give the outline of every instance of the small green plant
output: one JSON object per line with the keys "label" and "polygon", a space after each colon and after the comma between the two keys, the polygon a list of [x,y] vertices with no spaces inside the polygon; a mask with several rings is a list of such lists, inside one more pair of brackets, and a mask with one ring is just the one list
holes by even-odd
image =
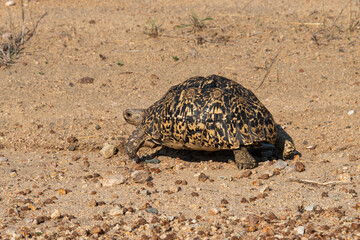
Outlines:
{"label": "small green plant", "polygon": [[192,31],[196,32],[202,30],[205,26],[205,21],[213,20],[213,18],[209,17],[199,20],[199,19],[195,13],[192,13],[190,17],[191,24],[189,24],[177,26],[177,28],[182,28],[191,27],[192,29]]}
{"label": "small green plant", "polygon": [[151,21],[150,18],[147,22],[150,26],[149,28],[145,27],[145,29],[144,33],[149,36],[153,38],[157,38],[159,35],[160,30],[161,32],[161,25],[156,24],[156,18],[153,18],[155,19]]}
{"label": "small green plant", "polygon": [[180,59],[176,56],[174,56],[172,57],[174,61],[178,61]]}
{"label": "small green plant", "polygon": [[41,71],[40,70],[39,75],[44,75],[45,73]]}
{"label": "small green plant", "polygon": [[117,65],[121,67],[125,65],[118,60],[116,63]]}

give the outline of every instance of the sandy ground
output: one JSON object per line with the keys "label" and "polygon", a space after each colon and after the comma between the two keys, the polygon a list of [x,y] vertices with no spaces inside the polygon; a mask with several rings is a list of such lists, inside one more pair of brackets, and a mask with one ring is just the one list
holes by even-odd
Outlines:
{"label": "sandy ground", "polygon": [[[26,27],[32,30],[38,21],[36,30],[12,65],[0,67],[0,238],[73,239],[328,239],[360,239],[360,200],[358,195],[360,183],[360,106],[359,102],[360,82],[360,24],[356,25],[360,15],[360,2],[354,0],[344,1],[205,1],[51,1],[24,1]],[[226,152],[208,154],[159,148],[142,148],[139,154],[153,156],[157,160],[136,164],[130,161],[123,150],[124,142],[135,128],[124,121],[121,113],[128,108],[146,108],[165,94],[171,86],[194,76],[205,76],[217,74],[234,80],[251,89],[292,137],[300,154],[295,160],[279,161],[268,158],[250,171],[238,170],[232,161],[227,161]],[[10,32],[8,8],[2,0],[0,10],[0,34]],[[178,26],[191,24],[191,13],[197,14],[199,20],[211,17],[201,30]],[[16,31],[20,30],[20,1],[15,1],[16,5],[9,8]],[[106,142],[119,148],[117,154],[107,159],[98,152]],[[152,23],[159,27],[159,34],[156,38],[149,35]],[[84,78],[92,78],[93,82],[84,82]]]}

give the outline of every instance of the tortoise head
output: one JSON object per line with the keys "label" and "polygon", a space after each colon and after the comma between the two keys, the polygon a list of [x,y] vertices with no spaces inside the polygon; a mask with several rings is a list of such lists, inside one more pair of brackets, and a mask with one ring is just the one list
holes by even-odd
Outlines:
{"label": "tortoise head", "polygon": [[143,119],[145,109],[127,109],[123,112],[123,116],[126,122],[133,125],[138,126],[140,125]]}

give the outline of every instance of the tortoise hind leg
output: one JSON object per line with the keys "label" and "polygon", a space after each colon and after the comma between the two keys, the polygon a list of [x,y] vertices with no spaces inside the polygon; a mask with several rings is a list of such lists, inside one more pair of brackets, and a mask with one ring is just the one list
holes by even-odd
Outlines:
{"label": "tortoise hind leg", "polygon": [[249,153],[247,148],[245,147],[240,147],[242,148],[232,151],[234,152],[235,162],[236,163],[238,168],[241,169],[251,169],[257,166],[257,162],[253,156]]}
{"label": "tortoise hind leg", "polygon": [[138,126],[135,131],[131,134],[125,147],[127,153],[130,158],[135,160],[135,162],[138,162],[139,160],[139,156],[138,158],[137,153],[140,148],[147,139],[147,137],[144,133],[141,127],[142,126]]}

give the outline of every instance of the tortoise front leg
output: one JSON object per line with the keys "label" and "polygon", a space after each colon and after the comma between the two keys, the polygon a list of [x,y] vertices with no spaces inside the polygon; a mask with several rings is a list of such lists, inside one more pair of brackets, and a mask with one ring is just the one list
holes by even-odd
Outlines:
{"label": "tortoise front leg", "polygon": [[138,126],[134,132],[130,136],[126,145],[126,150],[129,157],[137,162],[138,162],[139,158],[138,159],[137,153],[139,149],[143,144],[147,138],[142,129],[141,126]]}
{"label": "tortoise front leg", "polygon": [[242,148],[232,151],[234,152],[235,162],[236,163],[238,168],[241,169],[251,169],[257,166],[257,162],[253,156],[249,153],[247,148],[245,147],[240,147]]}

